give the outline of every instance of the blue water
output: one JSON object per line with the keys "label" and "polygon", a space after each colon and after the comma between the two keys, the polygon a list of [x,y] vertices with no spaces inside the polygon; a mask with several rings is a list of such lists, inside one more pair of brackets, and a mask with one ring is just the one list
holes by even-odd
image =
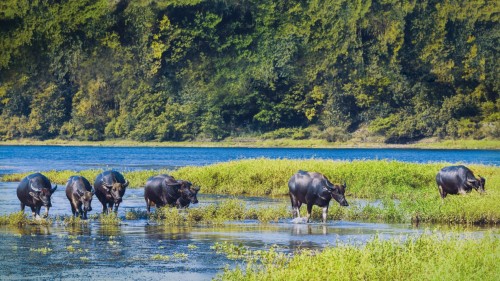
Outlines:
{"label": "blue water", "polygon": [[382,159],[422,163],[433,162],[443,162],[469,164],[470,163],[500,166],[500,150],[446,150],[424,149],[374,149],[352,148],[319,149],[315,148],[206,148],[172,147],[93,147],[71,146],[0,146],[0,174],[29,171],[61,170],[65,169],[78,170],[97,168],[124,170],[174,168],[185,166],[198,166],[233,160],[265,157],[273,159],[308,159],[351,160]]}

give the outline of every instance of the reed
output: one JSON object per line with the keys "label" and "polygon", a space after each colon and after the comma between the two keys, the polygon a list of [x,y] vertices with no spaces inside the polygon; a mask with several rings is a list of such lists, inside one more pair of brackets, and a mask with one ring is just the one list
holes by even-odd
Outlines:
{"label": "reed", "polygon": [[303,250],[287,257],[272,249],[265,255],[259,252],[261,263],[247,258],[253,256],[248,249],[239,249],[242,247],[227,245],[218,245],[214,247],[216,251],[225,253],[231,258],[245,259],[247,265],[243,268],[228,269],[214,279],[219,280],[500,280],[500,238],[492,234],[479,239],[468,238],[458,235],[452,235],[442,236],[434,234],[421,236],[404,240],[399,239],[385,240],[374,238],[363,247],[347,244],[338,244],[334,247],[329,247],[321,251]]}

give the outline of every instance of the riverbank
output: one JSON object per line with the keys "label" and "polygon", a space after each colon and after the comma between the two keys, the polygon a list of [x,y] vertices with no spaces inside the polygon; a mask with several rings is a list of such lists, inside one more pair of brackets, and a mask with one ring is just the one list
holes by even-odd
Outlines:
{"label": "riverbank", "polygon": [[229,138],[219,142],[205,141],[165,142],[142,142],[127,140],[85,141],[54,139],[44,141],[29,139],[23,139],[6,141],[0,142],[0,145],[37,145],[41,146],[45,145],[66,146],[105,146],[128,147],[235,147],[270,148],[274,147],[293,148],[404,148],[427,149],[500,149],[500,140],[447,140],[427,139],[417,142],[409,144],[388,144],[381,142],[366,142],[358,141],[336,142],[329,142],[325,140],[317,139],[296,140],[294,139],[271,139],[249,138]]}

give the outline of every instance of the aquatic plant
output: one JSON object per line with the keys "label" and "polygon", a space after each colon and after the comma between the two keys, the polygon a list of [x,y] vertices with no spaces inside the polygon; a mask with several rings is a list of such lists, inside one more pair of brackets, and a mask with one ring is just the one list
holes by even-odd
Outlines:
{"label": "aquatic plant", "polygon": [[29,224],[30,221],[25,213],[21,211],[13,213],[12,213],[0,216],[0,225],[20,226]]}
{"label": "aquatic plant", "polygon": [[49,253],[50,252],[52,252],[52,249],[47,247],[44,247],[40,248],[30,248],[31,253],[32,252],[36,252],[41,253],[45,255]]}
{"label": "aquatic plant", "polygon": [[183,253],[179,253],[175,252],[173,255],[174,258],[178,260],[187,260],[188,258],[188,254]]}
{"label": "aquatic plant", "polygon": [[146,210],[142,210],[134,208],[130,210],[128,210],[125,214],[125,219],[129,220],[146,219],[149,217],[149,216]]}
{"label": "aquatic plant", "polygon": [[150,218],[151,220],[164,225],[171,225],[190,224],[201,223],[219,225],[227,221],[251,219],[257,219],[262,222],[276,222],[280,219],[289,218],[291,213],[286,206],[281,204],[275,207],[267,208],[246,208],[244,200],[236,199],[228,199],[216,204],[212,204],[197,208],[179,210],[175,208],[165,207],[156,209],[152,214]]}
{"label": "aquatic plant", "polygon": [[113,212],[106,214],[100,214],[99,217],[99,222],[103,225],[120,225],[121,223],[121,219]]}
{"label": "aquatic plant", "polygon": [[68,226],[88,226],[89,224],[89,220],[84,220],[79,217],[71,216],[64,216],[62,221],[63,225]]}
{"label": "aquatic plant", "polygon": [[170,261],[172,258],[171,257],[167,255],[156,254],[151,257],[152,260],[165,261]]}
{"label": "aquatic plant", "polygon": [[[492,234],[479,239],[468,238],[458,235],[423,235],[405,240],[398,239],[384,240],[375,237],[363,247],[347,244],[338,244],[320,251],[314,250],[303,250],[283,259],[277,258],[280,253],[276,251],[270,252],[265,262],[256,263],[246,259],[247,264],[244,268],[226,269],[224,273],[217,276],[215,280],[497,280],[500,276],[500,238]],[[224,251],[231,253],[231,246],[225,244]]]}

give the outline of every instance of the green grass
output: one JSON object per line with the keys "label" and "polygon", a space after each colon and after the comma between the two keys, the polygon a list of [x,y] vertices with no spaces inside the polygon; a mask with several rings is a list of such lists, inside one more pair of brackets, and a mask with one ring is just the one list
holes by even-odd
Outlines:
{"label": "green grass", "polygon": [[[213,246],[217,252],[226,254],[231,258],[237,258],[245,260],[247,265],[243,268],[226,269],[224,273],[217,276],[215,280],[346,280],[500,280],[500,238],[491,234],[479,239],[465,238],[459,235],[440,236],[436,235],[423,235],[416,238],[410,238],[404,241],[398,239],[386,240],[375,238],[362,247],[346,244],[342,244],[319,251],[303,250],[292,256],[286,256],[273,249],[265,253],[261,251],[255,254],[241,246],[223,245]],[[258,263],[252,256],[259,256]]]}
{"label": "green grass", "polygon": [[[486,178],[486,195],[479,195],[475,190],[464,196],[448,196],[443,203],[439,196],[435,180],[436,172],[450,163],[436,163],[422,164],[380,160],[360,161],[296,160],[273,160],[262,158],[258,159],[234,161],[199,167],[186,167],[173,171],[155,171],[151,170],[124,172],[124,176],[131,182],[130,188],[142,187],[150,176],[161,173],[169,173],[178,179],[188,180],[201,187],[200,193],[263,196],[288,196],[287,183],[290,177],[300,169],[324,173],[334,183],[347,182],[346,197],[348,201],[353,198],[362,198],[370,200],[380,199],[383,203],[381,207],[358,207],[340,208],[336,202],[332,203],[329,212],[329,219],[362,220],[373,220],[393,222],[426,222],[480,224],[500,224],[500,209],[497,204],[500,200],[500,168],[495,166],[469,165],[476,175],[480,175]],[[275,221],[283,216],[289,203],[281,209],[271,211],[266,209],[250,211],[225,203],[225,206],[210,206],[205,209],[192,209],[187,212],[187,218],[177,218],[178,214],[163,214],[163,216],[172,216],[172,224],[183,221],[219,223],[227,218],[236,220],[246,218],[258,219],[263,222]],[[46,172],[51,181],[66,180],[72,172],[65,171],[59,172]],[[5,175],[3,180],[18,181],[27,174]],[[316,218],[321,212],[314,208],[312,218]],[[97,175],[100,171],[92,170],[81,173],[93,173]],[[304,206],[301,214],[305,214]],[[397,200],[397,204],[392,200]]]}
{"label": "green grass", "polygon": [[280,219],[291,218],[291,213],[286,205],[281,204],[270,208],[246,208],[244,201],[237,199],[228,199],[216,204],[201,207],[182,210],[168,207],[158,208],[151,214],[151,220],[163,225],[178,225],[207,224],[220,225],[227,221],[235,221],[249,219],[255,219],[262,223],[276,222]]}

